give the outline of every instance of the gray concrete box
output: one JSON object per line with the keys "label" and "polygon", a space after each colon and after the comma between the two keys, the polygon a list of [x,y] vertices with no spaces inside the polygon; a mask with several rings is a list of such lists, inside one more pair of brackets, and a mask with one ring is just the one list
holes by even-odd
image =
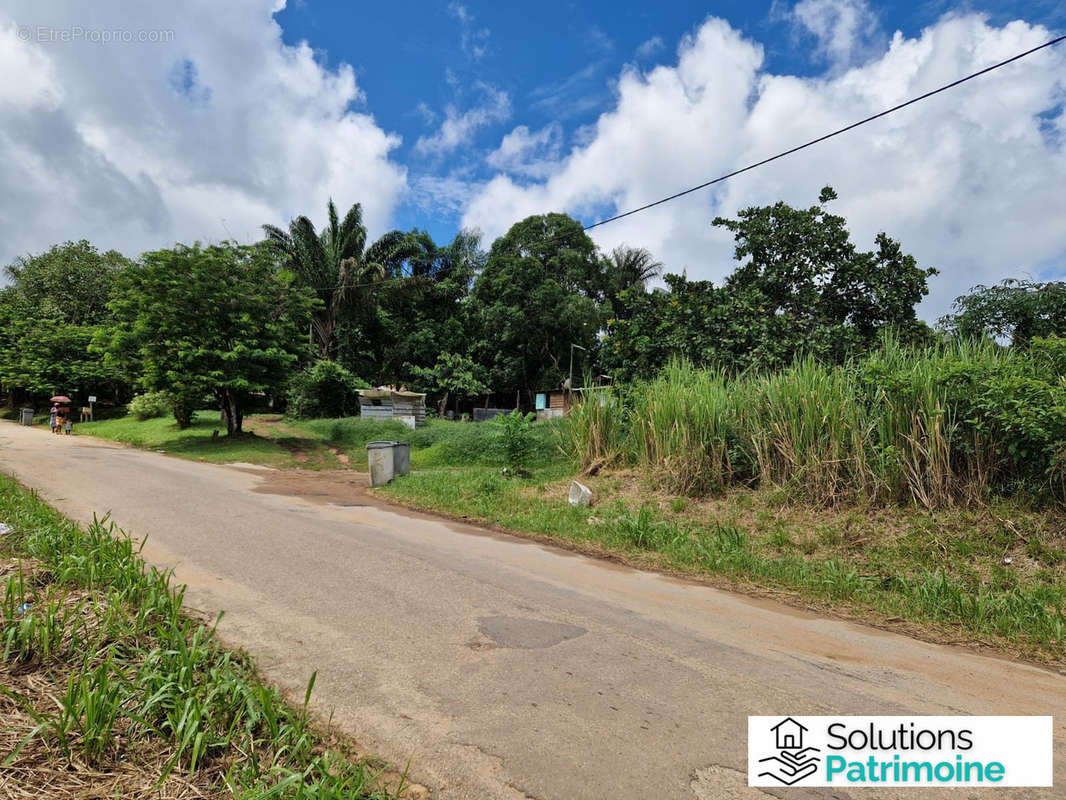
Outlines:
{"label": "gray concrete box", "polygon": [[397,475],[407,475],[410,470],[410,449],[407,443],[391,441],[380,441],[367,443],[368,465],[370,480],[370,485],[374,487],[386,485]]}
{"label": "gray concrete box", "polygon": [[20,420],[21,424],[25,426],[32,426],[33,422],[34,412],[34,408],[22,408]]}

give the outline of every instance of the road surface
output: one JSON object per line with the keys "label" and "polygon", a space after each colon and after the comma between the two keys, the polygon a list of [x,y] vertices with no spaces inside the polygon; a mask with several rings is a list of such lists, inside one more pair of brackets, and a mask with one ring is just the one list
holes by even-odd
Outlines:
{"label": "road surface", "polygon": [[746,786],[746,717],[750,714],[1055,714],[1055,789],[997,789],[996,797],[1057,797],[1066,783],[1066,677],[1051,671],[906,637],[577,555],[552,547],[374,504],[357,488],[362,476],[341,472],[352,485],[338,487],[338,474],[306,478],[303,497],[257,492],[279,477],[272,471],[197,463],[79,437],[53,437],[45,432],[3,423],[0,427],[0,466],[75,519],[106,512],[134,537],[149,537],[144,553],[149,562],[174,568],[190,606],[212,614],[225,609],[221,634],[256,655],[267,678],[300,696],[310,674],[318,670],[314,706],[368,749],[402,766],[410,760],[412,777],[442,798],[574,800],[585,798],[947,797],[991,797],[975,790],[757,790]]}

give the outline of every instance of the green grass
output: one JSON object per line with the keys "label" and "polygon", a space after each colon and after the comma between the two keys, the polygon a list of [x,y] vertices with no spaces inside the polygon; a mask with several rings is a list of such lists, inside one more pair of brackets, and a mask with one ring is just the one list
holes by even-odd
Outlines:
{"label": "green grass", "polygon": [[[231,437],[225,435],[225,425],[220,422],[218,411],[200,411],[188,429],[180,430],[170,416],[140,421],[131,416],[96,422],[75,424],[73,433],[119,442],[146,449],[161,450],[171,454],[195,460],[218,463],[241,462],[274,467],[289,467],[322,468],[336,465],[336,461],[319,440],[294,434],[262,421],[276,418],[269,415],[251,415],[245,419],[245,434]],[[260,426],[264,428],[262,433],[257,432]]]}
{"label": "green grass", "polygon": [[137,787],[137,796],[148,796],[175,779],[238,798],[383,798],[376,771],[324,748],[306,709],[315,678],[312,674],[302,708],[288,705],[276,690],[260,682],[249,658],[222,649],[212,630],[184,616],[181,589],[172,586],[169,573],[144,566],[132,541],[101,520],[82,530],[4,476],[0,478],[0,519],[13,529],[0,539],[0,555],[7,574],[0,603],[0,710],[4,741],[11,745],[2,765],[20,775],[20,785],[39,794],[72,789],[88,765],[96,781],[141,770],[147,783]]}
{"label": "green grass", "polygon": [[[215,411],[201,411],[188,429],[179,430],[171,417],[140,421],[129,416],[99,422],[76,424],[73,432],[202,461],[223,462],[244,462],[274,467],[293,467],[327,469],[340,467],[337,454],[346,455],[352,468],[366,468],[366,446],[368,442],[386,440],[402,441],[411,444],[413,468],[445,466],[498,465],[504,461],[498,425],[491,423],[461,423],[430,419],[426,425],[413,430],[399,422],[367,420],[358,417],[337,419],[295,420],[267,414],[251,415],[245,418],[245,434],[238,437],[227,437]],[[534,444],[530,464],[536,466],[548,464],[559,459],[558,422],[542,422],[532,425]]]}
{"label": "green grass", "polygon": [[[446,466],[502,465],[504,461],[497,423],[465,423],[430,419],[426,425],[413,430],[399,422],[368,420],[353,416],[353,418],[292,421],[286,423],[309,438],[319,440],[339,449],[350,457],[353,466],[366,466],[366,444],[373,441],[392,440],[410,443],[413,469]],[[556,431],[558,422],[533,423],[534,445],[530,466],[542,466],[553,462],[560,456]]]}
{"label": "green grass", "polygon": [[[1066,572],[1060,550],[1035,534],[1027,537],[1007,529],[1021,521],[1060,543],[1065,535],[1055,515],[1030,514],[1008,507],[996,513],[930,513],[896,507],[831,511],[783,505],[773,492],[742,492],[704,504],[660,495],[642,484],[619,491],[619,480],[609,475],[591,480],[598,500],[592,509],[572,508],[566,500],[567,470],[559,465],[538,470],[530,481],[504,479],[495,468],[433,469],[415,472],[378,491],[391,498],[424,509],[465,516],[518,532],[562,540],[594,552],[615,551],[639,565],[725,579],[734,585],[776,589],[816,605],[874,619],[897,618],[924,627],[935,636],[987,642],[1042,660],[1063,663],[1066,640]],[[1027,550],[1041,556],[1045,562],[1023,567],[1019,557]],[[1011,552],[1020,566],[1004,567],[1002,558]]]}

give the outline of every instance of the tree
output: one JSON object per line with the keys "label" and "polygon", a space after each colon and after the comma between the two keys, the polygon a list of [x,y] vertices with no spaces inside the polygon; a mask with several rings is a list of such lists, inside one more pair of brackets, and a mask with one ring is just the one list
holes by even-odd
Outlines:
{"label": "tree", "polygon": [[410,370],[416,382],[429,393],[437,398],[438,416],[444,416],[449,398],[455,396],[457,411],[461,399],[490,393],[489,387],[485,384],[483,370],[469,358],[445,352],[440,355],[432,368],[414,367]]}
{"label": "tree", "polygon": [[389,281],[375,294],[376,312],[373,320],[364,330],[365,336],[349,335],[347,327],[339,333],[339,358],[353,365],[358,374],[373,375],[378,383],[410,384],[415,381],[414,368],[432,369],[441,352],[469,356],[471,343],[471,328],[466,302],[474,275],[484,265],[485,255],[479,246],[479,235],[465,231],[460,232],[450,244],[438,247],[425,231],[413,231],[406,235],[419,246],[401,265],[400,280]]}
{"label": "tree", "polygon": [[42,254],[19,258],[4,271],[11,284],[0,292],[0,381],[5,387],[38,395],[91,393],[120,389],[120,376],[106,365],[101,355],[90,350],[90,344],[96,334],[111,323],[111,314],[107,307],[116,279],[131,263],[114,250],[101,253],[88,242],[82,240],[54,246]]}
{"label": "tree", "polygon": [[662,266],[647,249],[624,246],[618,246],[604,257],[602,265],[605,297],[610,304],[614,318],[622,318],[627,312],[626,304],[620,299],[623,293],[632,289],[644,290],[649,280],[660,274]]}
{"label": "tree", "polygon": [[714,224],[732,231],[736,242],[735,254],[739,265],[722,286],[674,275],[664,277],[670,291],[648,293],[636,287],[618,295],[626,310],[611,321],[605,355],[609,369],[618,377],[650,377],[675,355],[699,364],[713,364],[734,373],[748,368],[773,369],[789,365],[798,355],[813,355],[826,361],[841,362],[850,354],[875,346],[882,332],[891,329],[904,342],[920,342],[931,334],[928,327],[916,318],[915,306],[927,292],[927,280],[937,270],[923,269],[886,234],[877,234],[875,252],[860,252],[851,241],[844,217],[829,214],[824,206],[837,196],[828,186],[821,193],[819,206],[799,210],[784,203],[745,209],[734,219],[715,218]]}
{"label": "tree", "polygon": [[263,226],[268,242],[284,254],[288,265],[304,286],[313,290],[321,303],[312,316],[312,329],[319,359],[331,359],[335,353],[337,328],[346,315],[370,308],[369,298],[382,281],[395,272],[399,263],[409,254],[417,251],[417,244],[404,234],[393,231],[367,247],[367,233],[360,204],[353,205],[341,222],[332,199],[328,202],[328,226],[318,234],[313,224],[305,215],[291,221],[288,232],[269,224]]}
{"label": "tree", "polygon": [[595,246],[576,221],[562,213],[530,217],[516,224],[493,244],[483,271],[478,276],[471,291],[472,318],[478,336],[473,348],[475,360],[485,368],[494,391],[502,393],[524,393],[529,402],[536,390],[562,384],[572,343],[594,352],[603,317],[598,300],[601,283],[600,265]]}
{"label": "tree", "polygon": [[783,362],[762,365],[780,367],[802,352],[840,361],[847,353],[873,346],[882,328],[893,328],[906,340],[923,335],[926,328],[917,321],[915,306],[928,291],[927,279],[938,271],[918,267],[914,257],[903,254],[899,245],[882,232],[876,238],[877,252],[860,252],[851,241],[845,218],[828,213],[824,207],[838,196],[831,187],[824,187],[817,206],[799,210],[784,203],[745,209],[734,219],[716,218],[712,224],[731,230],[736,240],[735,258],[742,262],[725,283],[731,293],[745,293],[762,310],[763,335],[788,343],[782,350]]}
{"label": "tree", "polygon": [[968,294],[958,297],[952,305],[956,313],[942,318],[939,324],[949,332],[965,337],[1002,339],[1009,340],[1014,347],[1027,348],[1034,337],[1066,336],[1066,282],[1037,282],[1013,279],[1007,279],[994,286],[975,285]]}
{"label": "tree", "polygon": [[212,394],[217,400],[226,420],[227,435],[242,433],[244,399],[252,392],[277,392],[283,385],[292,367],[306,352],[305,331],[316,301],[308,290],[295,285],[295,275],[279,268],[273,251],[265,245],[247,246],[225,243],[206,247],[198,244],[145,253],[138,264],[121,274],[110,307],[115,316],[115,329],[97,341],[111,359],[137,375],[137,385],[148,391],[166,391],[175,399],[175,416],[180,427],[187,426],[198,403]]}

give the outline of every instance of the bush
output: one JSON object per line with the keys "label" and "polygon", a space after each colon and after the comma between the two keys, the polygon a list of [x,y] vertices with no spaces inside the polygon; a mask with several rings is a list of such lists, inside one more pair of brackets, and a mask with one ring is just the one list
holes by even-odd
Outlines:
{"label": "bush", "polygon": [[158,391],[135,395],[127,407],[128,413],[134,416],[141,421],[166,416],[172,412],[174,404],[168,392]]}
{"label": "bush", "polygon": [[358,390],[370,386],[337,362],[329,360],[319,360],[309,367],[295,374],[290,380],[287,392],[288,414],[298,418],[336,418],[356,415],[358,411]]}
{"label": "bush", "polygon": [[536,446],[536,439],[532,424],[534,414],[524,414],[516,410],[509,414],[500,416],[490,422],[497,428],[500,449],[505,465],[512,470],[522,470],[530,465]]}

